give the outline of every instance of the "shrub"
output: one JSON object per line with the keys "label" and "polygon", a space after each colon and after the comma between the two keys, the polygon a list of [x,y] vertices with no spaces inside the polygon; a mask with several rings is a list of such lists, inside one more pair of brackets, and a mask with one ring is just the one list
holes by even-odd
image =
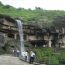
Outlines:
{"label": "shrub", "polygon": [[59,65],[60,64],[60,60],[65,59],[65,52],[61,52],[55,53],[53,48],[43,48],[37,47],[39,48],[34,48],[34,50],[36,54],[36,62],[44,63],[49,64],[50,63],[52,65]]}

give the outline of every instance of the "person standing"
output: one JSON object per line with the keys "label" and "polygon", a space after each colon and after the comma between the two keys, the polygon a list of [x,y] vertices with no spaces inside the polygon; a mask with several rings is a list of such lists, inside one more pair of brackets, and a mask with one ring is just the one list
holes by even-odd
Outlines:
{"label": "person standing", "polygon": [[28,52],[27,51],[23,51],[22,54],[23,60],[27,62],[28,60]]}
{"label": "person standing", "polygon": [[30,61],[29,62],[30,64],[34,62],[35,57],[35,53],[32,51],[30,51]]}
{"label": "person standing", "polygon": [[27,61],[28,52],[26,50],[25,53],[25,61]]}
{"label": "person standing", "polygon": [[17,57],[19,57],[20,52],[17,48]]}

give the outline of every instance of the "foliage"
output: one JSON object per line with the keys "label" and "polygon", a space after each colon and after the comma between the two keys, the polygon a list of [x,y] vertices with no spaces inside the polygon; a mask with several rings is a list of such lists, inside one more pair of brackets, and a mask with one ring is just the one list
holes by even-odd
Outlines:
{"label": "foliage", "polygon": [[57,16],[56,18],[55,16],[53,23],[52,21],[53,25],[53,26],[61,28],[61,27],[65,27],[65,16]]}
{"label": "foliage", "polygon": [[0,14],[5,14],[10,16],[14,18],[18,17],[22,17],[23,21],[29,23],[27,22],[31,22],[35,23],[35,22],[39,24],[40,27],[48,27],[52,24],[50,24],[53,20],[54,17],[59,16],[65,16],[65,11],[53,10],[45,10],[39,7],[36,7],[35,10],[28,9],[20,8],[17,9],[9,5],[4,6],[4,4],[3,6],[1,2],[0,4],[1,5],[0,8]]}
{"label": "foliage", "polygon": [[50,63],[52,65],[59,65],[63,59],[64,61],[65,59],[65,52],[61,51],[57,52],[58,53],[55,53],[53,48],[34,48],[34,50],[36,54],[36,58],[37,60],[35,61],[45,63],[49,64]]}
{"label": "foliage", "polygon": [[4,47],[0,47],[0,55],[5,53],[4,49],[2,48]]}
{"label": "foliage", "polygon": [[[44,27],[48,27],[52,25],[61,27],[61,26],[65,26],[65,11],[53,10],[45,10],[39,7],[36,7],[35,10],[28,9],[20,8],[17,9],[9,5],[4,6],[0,1],[0,14],[5,14],[10,16],[14,18],[18,17],[22,17],[23,21],[28,23],[32,22],[36,24],[40,27],[43,28]],[[55,53],[53,48],[34,48],[34,50],[36,53],[36,55],[37,61],[42,62],[49,63],[49,61],[50,59],[50,63],[53,65],[59,65],[60,61],[65,59],[65,52],[59,52],[59,54],[53,54]],[[29,45],[26,45],[24,46],[29,47]]]}
{"label": "foliage", "polygon": [[4,6],[3,5],[0,1],[0,6]]}

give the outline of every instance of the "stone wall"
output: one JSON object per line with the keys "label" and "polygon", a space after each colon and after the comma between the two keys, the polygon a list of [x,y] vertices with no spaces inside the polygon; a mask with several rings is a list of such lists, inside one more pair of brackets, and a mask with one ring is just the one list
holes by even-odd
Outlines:
{"label": "stone wall", "polygon": [[4,46],[5,44],[5,34],[0,32],[0,47]]}
{"label": "stone wall", "polygon": [[8,34],[2,33],[0,31],[0,52],[4,51],[5,52],[10,53],[12,50],[12,48],[19,49],[20,49],[20,41],[14,38],[10,38],[6,35]]}

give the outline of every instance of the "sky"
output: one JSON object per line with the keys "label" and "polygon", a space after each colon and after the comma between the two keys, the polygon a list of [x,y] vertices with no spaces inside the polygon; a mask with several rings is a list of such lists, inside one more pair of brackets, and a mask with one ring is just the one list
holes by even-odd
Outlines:
{"label": "sky", "polygon": [[39,7],[47,10],[65,10],[65,0],[0,0],[5,6],[6,4],[9,5],[13,6],[17,8],[21,7],[26,9],[31,8],[31,9],[35,9],[35,7]]}

